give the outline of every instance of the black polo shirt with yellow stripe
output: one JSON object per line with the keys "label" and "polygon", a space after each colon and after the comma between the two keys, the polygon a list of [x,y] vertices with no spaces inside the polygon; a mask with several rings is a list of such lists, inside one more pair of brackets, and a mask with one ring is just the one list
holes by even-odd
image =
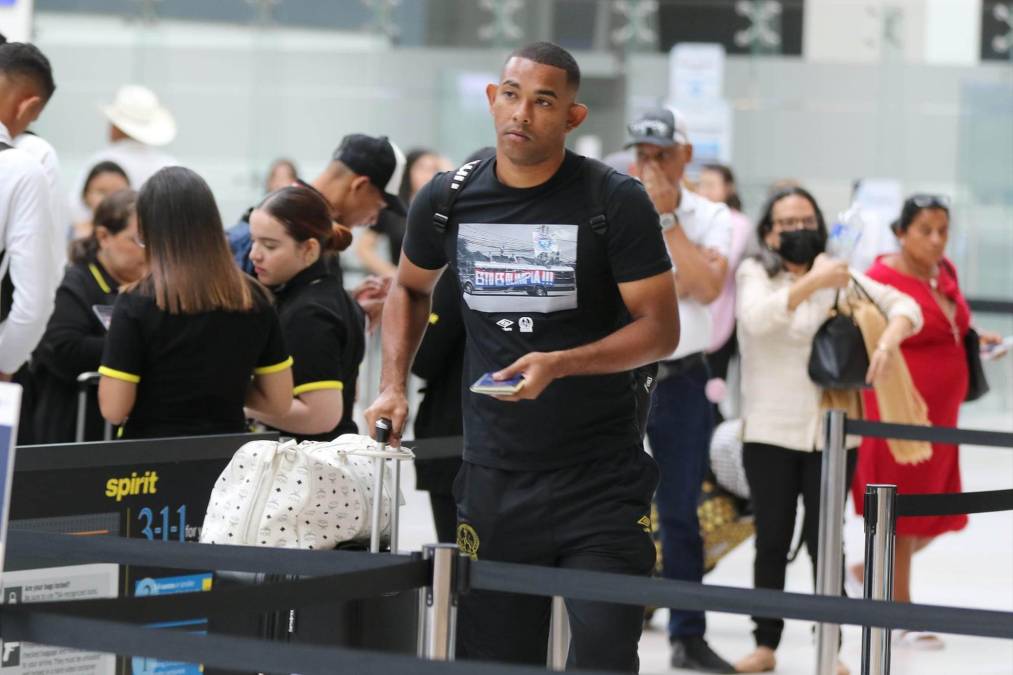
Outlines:
{"label": "black polo shirt with yellow stripe", "polygon": [[252,375],[277,372],[291,367],[292,360],[287,351],[276,312],[262,287],[254,286],[255,308],[248,312],[215,311],[197,314],[170,314],[158,308],[151,294],[140,287],[121,294],[116,301],[99,371],[104,376],[138,384],[136,402],[123,428],[123,438],[143,438],[244,432],[246,428],[243,406]]}
{"label": "black polo shirt with yellow stripe", "polygon": [[343,414],[334,430],[313,436],[295,435],[301,440],[331,440],[344,433],[358,433],[353,415],[359,366],[365,352],[364,316],[357,303],[350,297],[336,277],[329,271],[325,260],[321,259],[292,278],[285,284],[273,288],[284,337],[293,359],[294,396],[321,390],[337,390],[342,392]]}

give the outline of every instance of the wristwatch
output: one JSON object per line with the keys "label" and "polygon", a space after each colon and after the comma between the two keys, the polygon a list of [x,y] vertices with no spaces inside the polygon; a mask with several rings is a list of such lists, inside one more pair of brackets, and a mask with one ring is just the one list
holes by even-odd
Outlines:
{"label": "wristwatch", "polygon": [[679,221],[675,212],[669,212],[660,214],[659,220],[662,231],[666,231],[678,225]]}

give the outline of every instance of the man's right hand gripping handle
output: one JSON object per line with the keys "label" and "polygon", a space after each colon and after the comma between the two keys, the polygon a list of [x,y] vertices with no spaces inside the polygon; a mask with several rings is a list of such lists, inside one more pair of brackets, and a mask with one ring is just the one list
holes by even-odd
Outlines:
{"label": "man's right hand gripping handle", "polygon": [[395,448],[400,447],[401,437],[407,420],[408,410],[408,403],[404,388],[388,386],[380,393],[378,397],[365,412],[366,423],[371,435],[375,436],[376,421],[384,417],[392,422],[388,445]]}

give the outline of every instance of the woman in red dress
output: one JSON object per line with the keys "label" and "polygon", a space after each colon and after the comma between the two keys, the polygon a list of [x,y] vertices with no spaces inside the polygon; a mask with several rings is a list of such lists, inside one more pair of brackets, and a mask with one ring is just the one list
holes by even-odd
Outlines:
{"label": "woman in red dress", "polygon": [[[944,255],[949,233],[949,208],[944,198],[916,194],[905,201],[900,218],[892,226],[900,244],[900,253],[881,256],[867,272],[868,277],[906,293],[920,305],[924,319],[923,330],[902,342],[901,349],[915,385],[927,404],[932,426],[956,427],[960,407],[967,393],[968,373],[964,342],[970,323],[969,308],[959,288],[955,267]],[[934,443],[931,459],[915,465],[900,465],[895,461],[884,439],[866,438],[860,447],[858,465],[852,488],[854,504],[861,515],[866,485],[870,483],[896,484],[899,494],[961,492],[958,445]],[[926,517],[907,517],[897,519],[894,588],[894,600],[910,603],[910,577],[912,556],[941,534],[963,529],[968,521],[967,515]],[[904,632],[899,637],[903,642],[922,649],[939,649],[944,645],[936,635]],[[864,398],[867,418],[876,421],[879,417],[874,393],[866,392]],[[998,335],[982,334],[982,345],[1002,342]],[[849,571],[861,579],[862,568],[861,563]]]}

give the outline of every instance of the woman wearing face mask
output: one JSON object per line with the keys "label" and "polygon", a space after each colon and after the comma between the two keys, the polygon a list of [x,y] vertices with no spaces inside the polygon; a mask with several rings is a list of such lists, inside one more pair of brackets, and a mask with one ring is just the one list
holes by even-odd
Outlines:
{"label": "woman wearing face mask", "polygon": [[[954,427],[967,390],[968,372],[964,343],[971,319],[969,308],[960,290],[954,265],[945,256],[950,224],[948,201],[931,195],[914,195],[905,202],[899,219],[891,225],[900,245],[900,252],[879,257],[867,273],[869,277],[906,293],[918,302],[925,318],[925,329],[902,345],[902,353],[917,389],[927,404],[930,422],[936,426]],[[867,483],[895,484],[900,493],[944,493],[961,491],[958,445],[933,443],[931,459],[914,465],[897,463],[883,439],[864,439],[861,447],[857,474],[852,487],[856,509],[861,515],[863,497]],[[968,521],[967,515],[898,518],[895,554],[894,600],[911,603],[910,581],[912,556],[941,534],[963,529]],[[941,649],[944,643],[934,634],[910,631],[894,632],[901,644],[918,649]],[[875,396],[865,395],[866,417],[876,420],[880,415]],[[982,347],[1001,343],[1001,335],[981,332]],[[860,580],[864,571],[860,564],[848,571]]]}
{"label": "woman wearing face mask", "polygon": [[[137,281],[146,272],[144,250],[139,244],[135,206],[137,195],[133,190],[121,190],[108,196],[97,205],[94,214],[94,229],[88,238],[73,242],[69,266],[55,297],[55,307],[44,334],[32,357],[32,364],[38,398],[33,416],[34,438],[37,443],[74,442],[77,399],[76,377],[84,372],[97,371],[101,360],[107,330],[93,308],[113,304],[121,286]],[[102,440],[103,423],[98,408],[96,391],[89,394],[84,441]]]}
{"label": "woman wearing face mask", "polygon": [[288,410],[276,415],[253,408],[247,410],[249,416],[302,440],[330,440],[344,433],[356,433],[357,427],[352,417],[359,366],[364,355],[364,318],[362,312],[327,268],[326,258],[329,253],[344,250],[351,243],[352,235],[348,229],[332,223],[328,206],[320,194],[311,188],[297,185],[281,189],[271,194],[250,214],[250,230],[253,243],[250,256],[258,279],[273,290],[286,343],[293,356],[294,397]]}
{"label": "woman wearing face mask", "polygon": [[[921,313],[916,303],[902,293],[870,279],[823,254],[827,239],[825,221],[813,197],[801,187],[780,190],[770,199],[755,232],[760,253],[743,261],[737,273],[737,321],[743,376],[744,465],[751,492],[756,524],[754,583],[757,588],[783,589],[799,494],[805,505],[802,533],[816,575],[822,432],[821,390],[809,379],[807,367],[813,338],[831,310],[837,289],[846,289],[854,278],[888,317],[888,325],[871,360],[866,380],[873,383],[888,366],[901,341],[921,327]],[[754,617],[756,650],[735,664],[738,672],[766,672],[776,668],[775,654],[783,628],[783,620]],[[847,461],[849,482],[858,457],[852,450]],[[855,449],[860,439],[848,437],[848,449]],[[838,674],[850,672],[839,662]]]}

